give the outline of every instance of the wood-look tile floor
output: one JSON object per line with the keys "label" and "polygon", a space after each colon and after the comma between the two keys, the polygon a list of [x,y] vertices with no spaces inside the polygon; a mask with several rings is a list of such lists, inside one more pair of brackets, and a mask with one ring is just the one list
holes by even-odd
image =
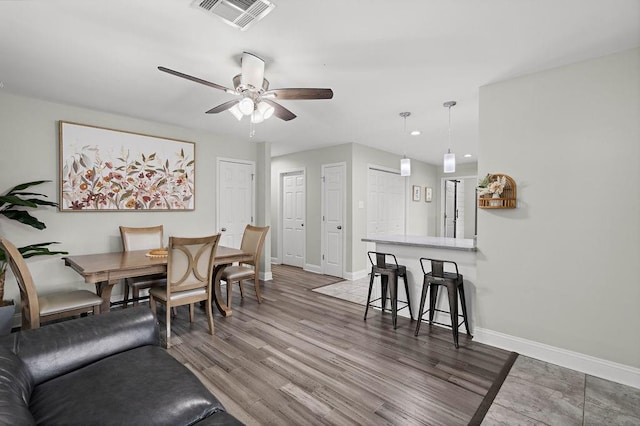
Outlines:
{"label": "wood-look tile floor", "polygon": [[363,306],[314,292],[313,288],[340,281],[334,278],[305,272],[297,268],[273,265],[273,280],[262,284],[263,303],[258,305],[252,285],[245,284],[245,297],[242,301],[236,284],[234,288],[233,316],[225,318],[215,314],[215,335],[208,334],[203,310],[197,310],[195,323],[189,324],[187,307],[182,307],[172,322],[171,354],[191,369],[221,401],[229,412],[248,425],[266,424],[279,425],[351,424],[372,425],[465,425],[470,422],[484,398],[510,357],[509,352],[474,342],[462,334],[458,351],[453,345],[450,330],[423,325],[420,336],[413,337],[415,322],[399,316],[397,330],[392,329],[390,313],[370,312],[367,322],[363,321]]}
{"label": "wood-look tile floor", "polygon": [[[577,426],[588,425],[600,426],[629,425],[640,426],[640,389],[613,382],[532,358],[519,355],[483,420],[482,426],[545,425]],[[369,281],[367,277],[356,281],[346,281],[317,288],[314,291],[363,305],[366,303]]]}

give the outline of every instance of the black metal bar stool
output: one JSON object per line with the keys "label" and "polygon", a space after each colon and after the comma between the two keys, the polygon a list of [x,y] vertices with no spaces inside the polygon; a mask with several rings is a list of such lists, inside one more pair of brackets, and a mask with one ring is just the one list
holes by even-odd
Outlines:
{"label": "black metal bar stool", "polygon": [[[459,348],[458,339],[459,334],[458,329],[464,323],[468,335],[472,337],[469,327],[463,281],[463,275],[459,273],[456,262],[425,258],[420,258],[420,262],[424,276],[420,306],[420,312],[414,336],[418,336],[423,315],[429,312],[429,324],[433,323],[446,326],[450,325],[433,321],[434,315],[436,311],[450,314],[451,321],[451,325],[455,347]],[[438,291],[441,286],[446,286],[448,294],[449,308],[449,312],[438,309],[436,307]],[[456,272],[445,272],[444,269],[445,264],[453,264]],[[424,310],[427,292],[429,288],[430,298],[429,309]],[[458,315],[458,293],[462,308],[462,315]],[[431,271],[427,273],[425,269],[425,263],[430,262]],[[458,317],[463,316],[463,321],[458,324]]]}
{"label": "black metal bar stool", "polygon": [[[381,308],[384,313],[387,299],[387,289],[390,293],[392,320],[394,329],[397,328],[397,311],[408,307],[411,318],[413,321],[413,316],[411,308],[409,290],[407,278],[406,266],[402,265],[398,265],[396,257],[392,254],[370,251],[367,254],[372,266],[370,282],[368,293],[367,303],[364,318],[366,322],[369,306]],[[373,300],[371,298],[374,280],[376,276],[381,276],[381,297]],[[397,294],[398,277],[402,277],[404,281],[407,301],[398,301]],[[381,306],[372,305],[372,303],[381,300]],[[399,310],[397,307],[398,302],[405,304]]]}

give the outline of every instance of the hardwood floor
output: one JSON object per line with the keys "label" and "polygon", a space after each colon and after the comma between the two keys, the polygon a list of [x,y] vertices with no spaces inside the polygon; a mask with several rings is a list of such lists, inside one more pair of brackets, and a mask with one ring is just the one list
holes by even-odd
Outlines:
{"label": "hardwood floor", "polygon": [[221,401],[230,412],[246,424],[299,425],[333,424],[338,425],[362,424],[371,425],[463,425],[481,421],[484,411],[474,417],[488,392],[497,392],[501,380],[491,389],[501,373],[505,375],[514,359],[511,353],[474,342],[464,335],[460,336],[460,349],[455,350],[450,330],[423,324],[419,338],[413,336],[415,323],[399,316],[397,331],[392,328],[390,314],[370,310],[368,320],[363,322],[364,306],[315,293],[311,289],[338,281],[336,278],[307,273],[297,268],[273,265],[273,280],[262,284],[263,303],[258,305],[252,285],[245,284],[245,298],[241,301],[237,285],[234,289],[233,315],[228,318],[215,315],[215,336],[207,334],[206,317],[201,309],[192,325],[188,320],[188,310],[184,307],[172,321],[172,346],[168,351],[192,370]]}

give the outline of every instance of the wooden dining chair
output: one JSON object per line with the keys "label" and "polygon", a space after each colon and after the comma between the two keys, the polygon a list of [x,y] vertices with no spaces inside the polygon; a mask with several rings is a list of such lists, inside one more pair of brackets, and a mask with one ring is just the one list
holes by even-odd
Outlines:
{"label": "wooden dining chair", "polygon": [[[163,248],[163,225],[149,227],[129,227],[119,226],[124,251],[145,250]],[[159,286],[162,287],[166,285],[166,274],[154,274],[146,276],[127,278],[125,280],[123,302],[124,307],[127,307],[129,300],[129,291],[131,288],[133,299],[133,305],[137,307],[140,296],[140,290]]]}
{"label": "wooden dining chair", "polygon": [[217,247],[220,239],[220,233],[212,236],[195,238],[187,238],[169,237],[167,268],[167,284],[164,288],[154,287],[150,289],[150,306],[155,315],[158,302],[166,306],[166,348],[170,347],[171,323],[171,308],[184,305],[189,305],[190,321],[194,321],[195,302],[204,301],[209,325],[209,333],[213,336],[214,329],[212,307],[212,274]]}
{"label": "wooden dining chair", "polygon": [[247,225],[244,231],[240,249],[253,254],[252,260],[243,262],[238,265],[229,266],[225,268],[220,279],[226,281],[227,305],[231,307],[232,297],[232,285],[235,281],[239,284],[241,297],[244,297],[243,281],[249,279],[253,279],[257,299],[260,304],[262,302],[260,290],[259,275],[259,263],[265,239],[270,227],[259,227]]}
{"label": "wooden dining chair", "polygon": [[92,312],[95,316],[100,313],[100,307],[103,301],[99,296],[87,290],[79,290],[58,292],[46,295],[38,296],[31,274],[23,257],[14,244],[4,238],[0,238],[0,247],[5,253],[7,261],[18,283],[21,298],[22,330],[39,328],[41,323],[53,320]]}

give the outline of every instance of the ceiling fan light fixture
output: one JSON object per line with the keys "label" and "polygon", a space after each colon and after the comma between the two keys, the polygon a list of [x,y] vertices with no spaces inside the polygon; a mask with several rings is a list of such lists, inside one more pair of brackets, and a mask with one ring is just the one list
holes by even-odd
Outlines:
{"label": "ceiling fan light fixture", "polygon": [[251,121],[253,124],[257,124],[263,122],[265,119],[263,115],[260,111],[259,109],[255,109],[253,113],[251,115]]}
{"label": "ceiling fan light fixture", "polygon": [[257,110],[260,112],[263,117],[264,120],[266,120],[273,116],[275,110],[274,107],[265,102],[259,102],[257,106]]}
{"label": "ceiling fan light fixture", "polygon": [[241,112],[238,103],[228,110],[239,122],[243,117],[245,115]]}
{"label": "ceiling fan light fixture", "polygon": [[243,115],[247,115],[247,116],[252,114],[254,110],[254,103],[252,99],[247,97],[246,97],[241,100],[240,100],[238,104],[239,110]]}

